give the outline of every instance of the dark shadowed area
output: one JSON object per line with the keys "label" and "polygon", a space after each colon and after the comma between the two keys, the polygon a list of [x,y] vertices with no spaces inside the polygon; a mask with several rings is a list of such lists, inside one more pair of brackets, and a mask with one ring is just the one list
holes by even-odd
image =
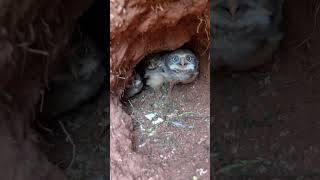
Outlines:
{"label": "dark shadowed area", "polygon": [[[52,79],[61,69],[72,50],[72,40],[77,28],[82,25],[82,32],[90,34],[90,27],[97,29],[96,25],[88,23],[83,14],[93,5],[93,0],[77,1],[37,1],[29,0],[22,2],[9,1],[3,0],[0,4],[0,110],[0,122],[1,126],[0,141],[1,148],[0,155],[0,179],[26,180],[63,179],[79,179],[84,178],[101,179],[106,173],[106,151],[104,133],[98,131],[107,126],[100,123],[105,122],[106,118],[105,112],[106,104],[92,102],[90,106],[76,114],[87,121],[81,120],[77,116],[63,122],[64,126],[53,126],[52,121],[43,114],[43,108],[46,104],[45,100]],[[72,137],[76,145],[77,158],[71,168],[67,168],[73,156],[72,149],[70,141],[66,141],[67,134]],[[81,127],[71,128],[70,123],[74,121],[76,126],[86,121],[86,128]],[[79,156],[87,167],[79,167]],[[89,15],[89,18],[96,18],[92,22],[102,18],[97,15]],[[93,37],[94,41],[98,43],[98,37]],[[97,155],[91,159],[87,157],[92,155]],[[102,92],[101,99],[105,96]],[[55,122],[61,122],[61,118]],[[78,175],[84,172],[88,174]],[[74,172],[77,170],[82,172]]]}
{"label": "dark shadowed area", "polygon": [[320,154],[320,147],[318,138],[320,134],[319,113],[320,102],[319,97],[319,61],[320,56],[319,47],[320,43],[319,14],[320,2],[312,0],[304,1],[293,0],[284,2],[284,26],[286,34],[281,47],[274,57],[274,62],[263,67],[246,72],[218,72],[214,74],[213,82],[214,92],[213,96],[214,120],[213,125],[214,133],[211,137],[213,141],[211,154],[213,161],[211,161],[214,168],[213,174],[216,179],[313,179],[320,179],[320,166],[319,162]]}

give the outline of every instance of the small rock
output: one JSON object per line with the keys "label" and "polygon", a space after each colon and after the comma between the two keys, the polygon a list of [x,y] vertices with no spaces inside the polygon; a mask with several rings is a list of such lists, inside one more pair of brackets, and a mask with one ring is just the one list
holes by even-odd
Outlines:
{"label": "small rock", "polygon": [[181,123],[176,121],[175,121],[170,122],[176,127],[184,128],[186,126]]}
{"label": "small rock", "polygon": [[166,116],[169,118],[172,118],[177,115],[174,113],[172,113]]}
{"label": "small rock", "polygon": [[162,118],[158,118],[158,119],[152,122],[152,124],[156,125],[162,123],[164,120]]}
{"label": "small rock", "polygon": [[205,170],[201,168],[199,169],[197,169],[196,172],[199,173],[200,176],[202,176],[208,172],[208,170]]}
{"label": "small rock", "polygon": [[151,121],[156,115],[156,113],[149,113],[151,114],[146,114],[145,117],[149,120]]}
{"label": "small rock", "polygon": [[154,134],[157,132],[154,130],[149,133],[149,137],[154,136]]}

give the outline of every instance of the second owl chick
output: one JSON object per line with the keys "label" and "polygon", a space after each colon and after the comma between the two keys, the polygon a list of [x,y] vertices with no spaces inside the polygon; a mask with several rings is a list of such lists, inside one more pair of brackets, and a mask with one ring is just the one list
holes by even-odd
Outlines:
{"label": "second owl chick", "polygon": [[198,74],[198,60],[193,52],[187,49],[179,49],[174,51],[173,51],[163,55],[158,55],[150,60],[150,65],[146,69],[145,76],[144,76],[147,80],[146,84],[154,89],[158,89],[165,83],[170,83],[169,92],[170,96],[172,88],[175,84],[180,83],[186,84],[194,81]]}
{"label": "second owl chick", "polygon": [[65,70],[54,77],[50,82],[50,90],[46,93],[44,106],[43,107],[43,114],[50,118],[56,118],[56,117],[74,109],[83,103],[87,101],[99,93],[100,89],[104,85],[106,77],[106,70],[102,62],[106,59],[98,49],[94,41],[89,38],[84,39],[86,40],[81,41],[80,45],[76,52],[66,60],[64,66]]}
{"label": "second owl chick", "polygon": [[132,97],[136,95],[141,92],[141,91],[143,87],[143,82],[141,77],[136,71],[135,73],[131,78],[129,81],[129,82],[125,89],[124,94],[124,98],[126,98],[127,99]]}

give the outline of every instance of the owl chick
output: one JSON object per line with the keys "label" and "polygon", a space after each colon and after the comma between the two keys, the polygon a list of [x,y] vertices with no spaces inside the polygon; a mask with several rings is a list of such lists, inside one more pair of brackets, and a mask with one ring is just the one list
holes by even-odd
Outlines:
{"label": "owl chick", "polygon": [[211,24],[211,33],[213,41],[212,53],[213,57],[212,65],[217,69],[224,66],[236,70],[247,70],[264,64],[272,60],[273,52],[278,48],[283,35],[281,31],[282,9],[283,0],[216,0],[211,2],[211,16],[215,17]]}
{"label": "owl chick", "polygon": [[83,57],[74,57],[66,64],[67,70],[56,76],[50,83],[50,91],[46,93],[45,102],[43,109],[43,113],[49,117],[54,118],[64,113],[72,110],[93,97],[98,94],[100,90],[103,86],[105,82],[106,76],[106,70],[102,63],[105,59],[97,55],[92,55],[90,54]]}
{"label": "owl chick", "polygon": [[143,88],[143,84],[141,76],[137,73],[135,73],[134,76],[132,76],[128,84],[125,89],[124,94],[124,98],[128,98],[127,99],[132,97],[139,93],[142,89]]}
{"label": "owl chick", "polygon": [[158,89],[165,83],[169,83],[169,87],[168,92],[170,97],[174,85],[178,83],[186,84],[194,81],[198,74],[198,60],[193,52],[187,49],[179,49],[163,55],[159,55],[151,59],[150,65],[146,68],[145,77],[147,80],[146,84],[154,89]]}

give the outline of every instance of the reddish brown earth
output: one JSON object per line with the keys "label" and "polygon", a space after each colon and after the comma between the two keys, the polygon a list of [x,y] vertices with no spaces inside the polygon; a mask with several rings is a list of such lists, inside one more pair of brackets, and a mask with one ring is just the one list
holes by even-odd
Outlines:
{"label": "reddish brown earth", "polygon": [[214,116],[212,140],[211,162],[214,168],[215,179],[320,179],[320,148],[319,139],[320,135],[319,112],[320,102],[319,95],[320,91],[319,66],[320,55],[319,51],[320,39],[318,28],[308,39],[313,27],[316,9],[320,7],[319,1],[289,1],[285,7],[285,23],[287,35],[282,47],[278,53],[273,64],[247,72],[238,73],[234,72],[214,72],[213,84],[214,88],[213,100]]}
{"label": "reddish brown earth", "polygon": [[[142,152],[139,150],[135,149],[135,135],[131,117],[123,111],[123,106],[119,101],[121,95],[125,84],[133,69],[139,62],[142,58],[151,53],[155,53],[165,50],[173,50],[187,43],[202,57],[207,57],[200,62],[201,66],[201,71],[204,76],[207,72],[208,62],[209,34],[209,11],[208,1],[204,0],[196,1],[189,0],[171,1],[120,0],[118,1],[111,1],[111,33],[110,50],[111,54],[110,61],[110,88],[111,92],[110,109],[111,120],[110,125],[110,150],[111,174],[113,179],[151,179],[190,178],[197,173],[195,169],[199,168],[208,169],[208,164],[199,166],[189,165],[179,173],[173,170],[177,169],[175,166],[186,161],[192,157],[186,157],[186,158],[175,156],[181,160],[175,164],[173,162],[169,163],[167,167],[163,167],[162,160],[155,158],[162,153],[160,149],[155,146],[150,146],[149,150]],[[194,137],[182,144],[178,151],[181,156],[193,146],[189,145],[198,142],[201,135],[195,135],[194,130],[190,130],[190,135]],[[181,134],[183,140],[187,138],[182,129],[173,129],[171,131],[178,134],[171,137],[176,141]],[[196,129],[203,127],[207,127],[205,121],[197,120]],[[207,79],[207,84],[198,82],[200,87],[209,89]],[[199,145],[202,150],[198,155],[202,155],[209,151]],[[202,105],[203,112],[208,113],[209,104],[205,110],[206,105]],[[187,88],[182,90],[182,94],[188,95]],[[192,107],[190,102],[184,102],[188,108]],[[199,163],[205,161],[195,157]],[[148,97],[152,99],[156,100],[155,97]],[[204,135],[205,129],[200,134]],[[183,98],[177,100],[183,102]],[[164,136],[158,136],[163,140]],[[208,139],[210,134],[206,133]],[[149,92],[144,92],[147,96]],[[155,155],[150,157],[150,153]],[[209,92],[206,97],[209,98]]]}
{"label": "reddish brown earth", "polygon": [[[209,88],[210,84],[207,78],[203,76],[197,79],[194,83],[187,85],[175,85],[172,96],[169,100],[165,88],[160,92],[155,92],[151,89],[145,90],[127,103],[129,111],[134,123],[134,139],[135,151],[149,158],[152,163],[157,164],[161,167],[166,175],[170,179],[191,179],[196,177],[199,179],[209,179],[210,175],[210,161],[209,157],[210,137],[210,99]],[[149,119],[146,117],[151,114],[155,114],[155,118]]]}

